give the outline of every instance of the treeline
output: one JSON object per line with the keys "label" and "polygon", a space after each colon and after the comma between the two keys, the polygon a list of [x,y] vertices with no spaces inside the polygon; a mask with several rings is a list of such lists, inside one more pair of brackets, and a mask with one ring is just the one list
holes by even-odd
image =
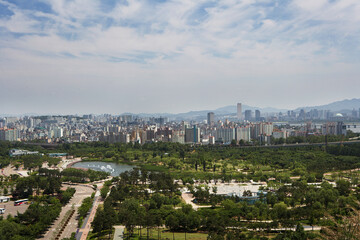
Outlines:
{"label": "treeline", "polygon": [[14,142],[4,141],[0,141],[0,156],[4,157],[8,157],[9,155],[9,151],[12,149],[25,149],[31,151],[44,151],[44,149],[40,146],[31,145],[27,145],[23,142]]}
{"label": "treeline", "polygon": [[[204,179],[204,174],[198,173],[210,173],[225,175],[232,175],[236,177],[236,169],[247,165],[250,169],[259,166],[269,166],[272,170],[283,169],[292,171],[296,168],[304,169],[308,172],[313,173],[323,173],[335,170],[345,170],[359,167],[360,152],[359,144],[322,147],[312,146],[303,147],[281,148],[272,149],[268,148],[239,148],[235,146],[219,146],[215,145],[199,146],[194,146],[176,143],[167,143],[163,142],[153,143],[147,143],[143,145],[136,143],[131,143],[125,144],[121,143],[111,144],[103,142],[60,144],[56,150],[59,152],[66,152],[71,155],[82,157],[86,157],[90,160],[102,160],[118,162],[135,162],[139,165],[144,165],[147,169],[158,170],[170,170],[180,178],[184,177],[182,173],[197,175]],[[40,167],[43,161],[48,161],[52,165],[57,163],[58,159],[38,156],[24,156],[15,161],[19,164],[24,164],[25,168],[34,169]],[[9,163],[9,158],[4,158],[0,160],[5,165]],[[77,181],[83,181],[85,178],[79,175]],[[264,180],[267,176],[254,176]],[[98,177],[93,175],[88,177],[94,179]]]}
{"label": "treeline", "polygon": [[326,135],[328,136],[322,135],[311,135],[307,136],[291,136],[285,139],[281,138],[277,139],[272,138],[271,140],[271,144],[276,144],[274,145],[288,143],[286,144],[306,143],[319,143],[332,142],[345,141],[349,140],[349,136],[337,135]]}
{"label": "treeline", "polygon": [[342,156],[353,156],[360,157],[358,144],[342,146],[329,146],[327,154],[324,147],[314,147],[310,146],[306,147],[280,148],[273,149],[263,148],[240,148],[229,146],[217,146],[213,145],[203,146],[193,146],[175,143],[167,143],[163,142],[155,143],[147,143],[143,145],[130,143],[126,144],[118,143],[114,144],[95,142],[93,143],[85,143],[65,144],[61,145],[60,149],[69,149],[71,151],[77,152],[78,156],[88,156],[104,158],[106,156],[115,161],[127,159],[125,160],[130,161],[135,160],[146,163],[152,163],[152,159],[165,161],[167,167],[177,169],[183,168],[185,163],[193,166],[195,170],[212,171],[216,165],[219,160],[227,160],[232,163],[244,161],[247,163],[256,165],[269,165],[275,168],[287,168],[292,166],[295,162],[303,165],[310,171],[325,172],[334,169],[349,169],[357,166],[360,158],[345,158]]}
{"label": "treeline", "polygon": [[60,159],[50,157],[46,155],[37,154],[33,155],[27,155],[12,157],[9,156],[9,151],[12,149],[25,149],[31,151],[39,151],[40,153],[44,153],[49,152],[40,146],[32,146],[26,145],[22,142],[18,142],[0,141],[0,168],[3,168],[7,166],[11,163],[17,168],[21,165],[26,169],[30,170],[40,168],[44,162],[48,162],[49,166],[54,166],[59,163]]}
{"label": "treeline", "polygon": [[339,156],[353,156],[360,157],[360,144],[347,144],[347,145],[329,146],[328,145],[327,151],[328,153]]}
{"label": "treeline", "polygon": [[73,168],[67,168],[62,171],[61,174],[64,177],[61,179],[65,182],[82,183],[90,181],[90,182],[97,181],[104,179],[106,179],[109,175],[109,173],[100,171],[96,171],[89,169],[85,170]]}
{"label": "treeline", "polygon": [[89,180],[94,181],[106,178],[108,175],[108,173],[96,171],[89,170],[87,171],[79,169],[67,169],[61,172],[57,170],[53,170],[42,168],[40,168],[38,172],[33,172],[30,176],[22,178],[23,177],[17,177],[13,179],[15,187],[13,190],[12,194],[15,199],[27,198],[32,195],[58,195],[60,199],[64,198],[67,199],[70,193],[66,192],[61,191],[61,186],[62,182],[85,182]]}

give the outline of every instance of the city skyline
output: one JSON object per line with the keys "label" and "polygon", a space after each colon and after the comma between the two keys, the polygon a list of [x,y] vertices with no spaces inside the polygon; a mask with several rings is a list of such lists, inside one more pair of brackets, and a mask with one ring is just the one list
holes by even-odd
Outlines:
{"label": "city skyline", "polygon": [[[252,110],[256,115],[256,111],[260,111],[267,114],[277,114],[281,112],[285,114],[290,111],[293,112],[300,112],[303,110],[307,111],[314,110],[322,110],[335,112],[340,113],[349,113],[354,110],[360,109],[360,98],[356,98],[352,99],[346,99],[318,106],[305,106],[299,107],[295,109],[280,109],[273,107],[267,107],[263,108],[255,106],[251,106],[241,103],[237,103],[233,105],[224,106],[216,109],[191,110],[187,112],[170,113],[168,112],[137,112],[139,113],[133,112],[108,112],[96,113],[92,112],[62,113],[54,113],[50,112],[38,113],[31,112],[15,113],[12,114],[0,112],[0,117],[23,116],[52,116],[60,115],[58,116],[74,115],[78,116],[92,114],[98,115],[107,114],[118,116],[121,115],[135,115],[151,117],[164,117],[168,116],[187,119],[192,118],[195,116],[206,114],[211,110],[213,114],[217,114],[224,115],[233,114],[237,115],[238,119],[242,119],[244,114],[246,110]],[[241,112],[241,116],[239,117],[239,109]]]}
{"label": "city skyline", "polygon": [[99,1],[85,2],[80,0],[68,1],[12,1],[0,0],[0,112],[7,114],[31,113],[44,114],[50,113],[59,114],[108,113],[117,114],[128,112],[138,113],[163,112],[175,113],[207,109],[214,109],[234,103],[241,102],[252,106],[288,109],[312,105],[320,105],[348,98],[358,97],[359,90],[358,77],[360,73],[359,24],[360,3],[356,0],[340,1],[314,1],[306,0],[278,1],[151,1]]}

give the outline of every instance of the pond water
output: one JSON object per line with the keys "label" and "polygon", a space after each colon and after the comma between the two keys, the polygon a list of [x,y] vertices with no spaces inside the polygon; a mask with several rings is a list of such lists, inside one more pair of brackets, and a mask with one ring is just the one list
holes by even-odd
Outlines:
{"label": "pond water", "polygon": [[90,169],[98,171],[102,171],[110,173],[111,176],[119,176],[119,174],[123,172],[132,170],[135,166],[110,162],[92,161],[80,161],[71,166],[77,168],[83,168]]}

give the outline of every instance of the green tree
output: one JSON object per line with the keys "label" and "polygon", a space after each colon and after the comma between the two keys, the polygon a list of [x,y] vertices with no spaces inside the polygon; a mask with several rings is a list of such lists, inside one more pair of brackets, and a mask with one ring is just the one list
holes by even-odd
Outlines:
{"label": "green tree", "polygon": [[168,215],[168,216],[165,221],[165,225],[173,232],[173,240],[175,239],[174,235],[174,231],[178,229],[179,227],[179,219],[175,216],[177,215],[172,214]]}
{"label": "green tree", "polygon": [[103,199],[105,199],[109,191],[110,190],[108,186],[103,186],[100,191],[100,194]]}
{"label": "green tree", "polygon": [[341,179],[336,182],[336,187],[338,190],[340,195],[343,196],[348,196],[350,192],[350,188],[351,184],[350,182],[346,180]]}

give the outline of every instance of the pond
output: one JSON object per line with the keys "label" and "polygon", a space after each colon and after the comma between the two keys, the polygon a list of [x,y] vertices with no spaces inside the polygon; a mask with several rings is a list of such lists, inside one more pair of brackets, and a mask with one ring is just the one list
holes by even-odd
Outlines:
{"label": "pond", "polygon": [[110,173],[111,176],[119,176],[119,174],[123,172],[132,170],[135,166],[110,162],[92,161],[82,161],[74,164],[72,167],[77,168],[83,168],[90,169],[98,171],[102,171]]}

